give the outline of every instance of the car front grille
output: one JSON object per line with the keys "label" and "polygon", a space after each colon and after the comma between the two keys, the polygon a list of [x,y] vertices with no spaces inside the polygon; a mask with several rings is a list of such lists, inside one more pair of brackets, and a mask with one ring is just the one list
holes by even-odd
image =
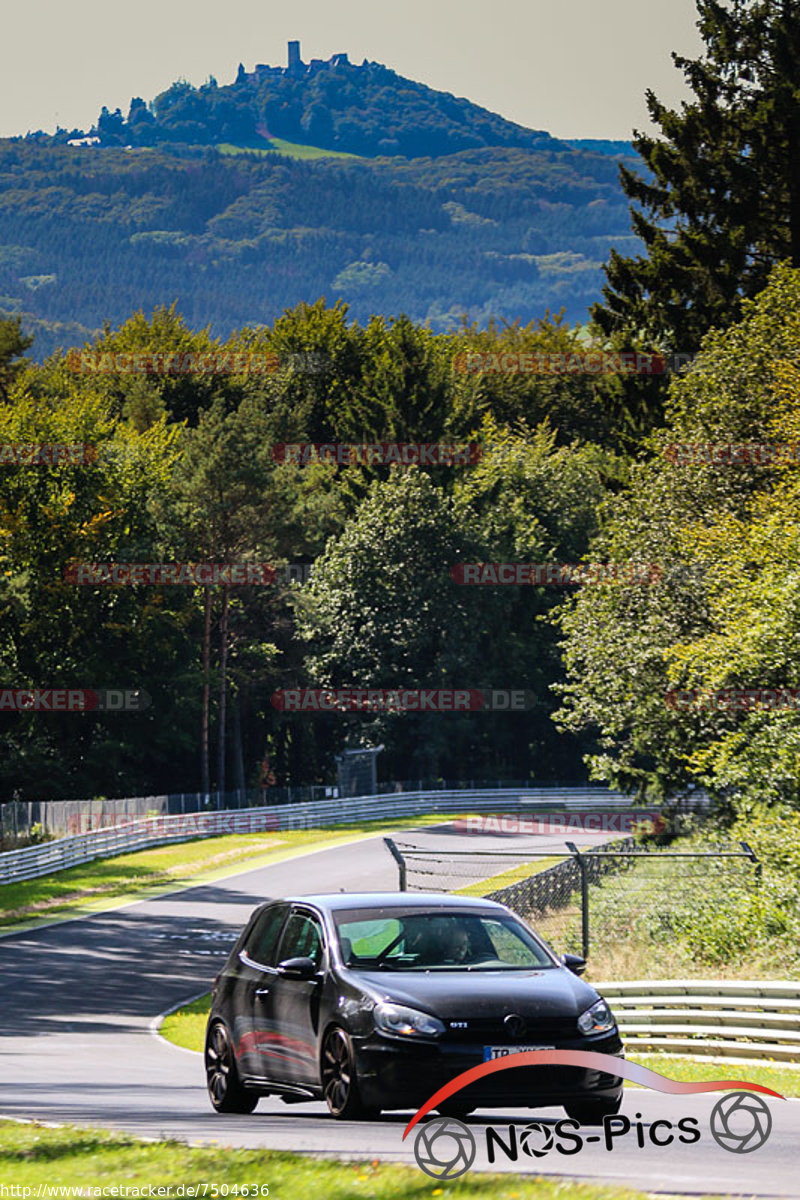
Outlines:
{"label": "car front grille", "polygon": [[573,1040],[580,1036],[575,1018],[555,1019],[539,1019],[532,1017],[526,1020],[524,1032],[519,1036],[511,1036],[503,1023],[503,1018],[479,1018],[466,1020],[466,1028],[452,1027],[448,1019],[444,1022],[447,1030],[444,1041],[457,1043],[477,1042],[488,1045],[557,1045],[562,1042]]}

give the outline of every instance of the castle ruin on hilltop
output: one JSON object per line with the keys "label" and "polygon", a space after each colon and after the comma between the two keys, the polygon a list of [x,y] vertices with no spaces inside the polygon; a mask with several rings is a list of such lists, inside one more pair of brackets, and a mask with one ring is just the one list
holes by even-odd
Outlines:
{"label": "castle ruin on hilltop", "polygon": [[288,67],[272,67],[266,64],[256,64],[254,74],[258,77],[287,75],[297,77],[307,77],[320,71],[333,69],[339,66],[349,65],[348,54],[344,53],[333,54],[328,60],[318,59],[312,59],[310,63],[306,64],[302,61],[300,53],[300,40],[288,41]]}

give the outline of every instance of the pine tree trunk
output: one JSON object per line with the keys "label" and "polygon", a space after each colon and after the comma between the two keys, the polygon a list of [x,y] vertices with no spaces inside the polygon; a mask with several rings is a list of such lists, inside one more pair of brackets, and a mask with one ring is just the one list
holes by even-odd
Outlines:
{"label": "pine tree trunk", "polygon": [[788,41],[786,48],[786,77],[785,82],[788,107],[788,143],[789,155],[788,170],[789,228],[791,265],[795,268],[800,267],[800,109],[795,90],[795,82],[800,62],[800,36],[795,0],[783,0],[783,22],[784,34]]}
{"label": "pine tree trunk", "polygon": [[[225,586],[223,596],[223,608],[220,623],[220,681],[219,704],[218,759],[217,784],[217,790],[220,795],[224,794],[226,786],[226,705],[227,683],[228,631],[229,597],[229,588]],[[218,808],[222,801],[218,800]]]}
{"label": "pine tree trunk", "polygon": [[234,772],[235,786],[238,791],[243,793],[246,789],[243,750],[241,716],[241,693],[237,691],[232,703],[233,768]]}
{"label": "pine tree trunk", "polygon": [[202,675],[203,679],[202,700],[201,731],[201,790],[204,796],[208,795],[210,790],[209,735],[210,684],[209,679],[210,656],[211,618],[211,592],[209,586],[205,587],[204,607],[204,629],[202,653]]}
{"label": "pine tree trunk", "polygon": [[796,140],[800,135],[800,122],[794,121],[793,144],[798,149],[792,157],[790,168],[790,178],[788,183],[789,195],[789,224],[791,265],[795,268],[800,268],[800,143]]}

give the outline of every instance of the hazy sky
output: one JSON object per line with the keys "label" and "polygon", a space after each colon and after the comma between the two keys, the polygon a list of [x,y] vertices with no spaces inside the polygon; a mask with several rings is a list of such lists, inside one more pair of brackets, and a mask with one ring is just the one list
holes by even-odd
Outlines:
{"label": "hazy sky", "polygon": [[126,111],[133,94],[149,100],[179,77],[200,85],[212,73],[220,84],[232,81],[240,60],[249,71],[257,61],[285,66],[287,40],[299,38],[304,61],[345,50],[356,64],[366,58],[384,63],[403,75],[469,99],[522,124],[561,136],[622,138],[649,124],[643,97],[647,86],[670,105],[685,97],[682,75],[671,65],[670,50],[695,55],[700,48],[694,0],[289,0],[281,4],[271,0],[144,0],[123,4],[102,0],[25,0],[5,8],[0,53],[0,137],[60,126],[89,128],[103,104]]}

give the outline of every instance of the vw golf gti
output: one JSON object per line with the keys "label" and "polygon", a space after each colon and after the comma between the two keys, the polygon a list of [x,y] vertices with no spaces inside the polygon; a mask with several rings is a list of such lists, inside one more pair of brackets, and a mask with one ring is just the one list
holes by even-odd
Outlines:
{"label": "vw golf gti", "polygon": [[[334,1118],[352,1119],[374,1116],[384,1109],[417,1109],[438,1089],[465,1070],[492,1059],[532,1049],[593,1050],[622,1057],[623,1049],[614,1017],[597,991],[576,976],[586,966],[580,958],[559,958],[525,923],[503,906],[492,901],[447,895],[399,893],[303,896],[270,902],[256,909],[215,982],[204,1051],[208,1092],[214,1108],[221,1112],[252,1112],[261,1095],[280,1095],[287,1103],[324,1099]],[[509,1068],[469,1085],[440,1107],[447,1115],[464,1115],[479,1107],[564,1107],[571,1118],[588,1124],[619,1111],[623,1080],[597,1071],[560,1066]]]}

